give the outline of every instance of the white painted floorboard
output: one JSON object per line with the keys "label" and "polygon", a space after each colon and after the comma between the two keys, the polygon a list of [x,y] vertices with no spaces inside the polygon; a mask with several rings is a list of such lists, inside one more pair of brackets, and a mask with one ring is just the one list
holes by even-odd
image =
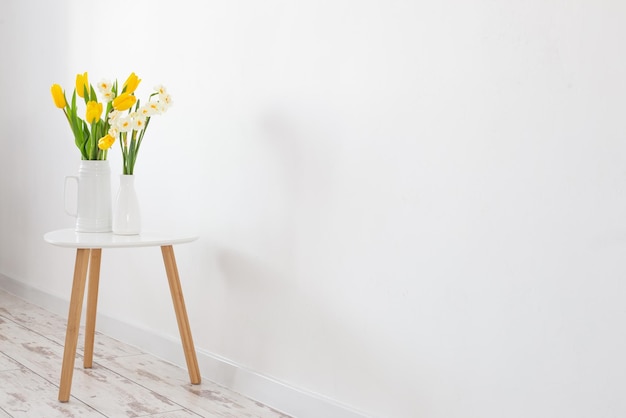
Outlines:
{"label": "white painted floorboard", "polygon": [[51,313],[0,290],[0,417],[148,417],[171,418],[205,417],[218,418],[289,418],[288,416],[209,381],[205,377],[201,385],[190,385],[187,371],[97,332],[94,354],[94,364],[92,369],[82,369],[83,333],[80,337],[72,387],[72,397],[68,403],[60,403],[57,399],[65,333],[65,319]]}

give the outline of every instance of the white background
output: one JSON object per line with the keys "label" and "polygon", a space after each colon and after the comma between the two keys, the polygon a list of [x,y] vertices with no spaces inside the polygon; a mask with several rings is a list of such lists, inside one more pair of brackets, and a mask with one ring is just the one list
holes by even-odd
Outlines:
{"label": "white background", "polygon": [[[154,84],[164,83],[175,100],[170,112],[152,121],[135,167],[145,229],[164,226],[196,229],[202,239],[176,249],[196,346],[292,386],[317,393],[376,417],[482,418],[517,417],[626,417],[626,145],[625,109],[626,103],[626,3],[619,1],[514,0],[362,1],[45,1],[3,0],[0,11],[0,273],[65,300],[69,297],[73,253],[43,243],[44,232],[74,224],[63,212],[63,176],[77,174],[79,156],[68,125],[50,97],[50,85],[58,83],[71,93],[76,73],[87,71],[93,84],[105,77],[123,81],[132,70],[143,80],[137,94],[146,98]],[[137,326],[178,335],[162,266],[155,249],[114,250],[104,253],[99,311]],[[122,166],[117,143],[110,154],[115,192]]]}

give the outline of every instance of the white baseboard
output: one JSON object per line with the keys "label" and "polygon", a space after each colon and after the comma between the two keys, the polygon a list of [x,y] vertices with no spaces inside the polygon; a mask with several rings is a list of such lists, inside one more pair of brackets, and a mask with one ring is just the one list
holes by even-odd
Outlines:
{"label": "white baseboard", "polygon": [[[234,362],[203,349],[195,347],[202,377],[264,404],[297,418],[367,418],[364,414],[324,396],[292,386],[248,369]],[[97,322],[98,332],[137,347],[142,350],[181,367],[186,367],[180,340],[175,339],[170,336],[104,315],[98,313]],[[69,306],[69,301],[8,277],[0,274],[0,288],[25,300],[61,316],[66,317]]]}

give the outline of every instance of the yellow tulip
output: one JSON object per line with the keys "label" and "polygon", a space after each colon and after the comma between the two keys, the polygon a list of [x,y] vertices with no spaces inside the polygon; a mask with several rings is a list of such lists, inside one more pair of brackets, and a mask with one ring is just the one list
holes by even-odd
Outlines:
{"label": "yellow tulip", "polygon": [[115,110],[122,111],[126,110],[130,108],[134,105],[137,100],[135,96],[127,92],[120,95],[113,100],[113,107]]}
{"label": "yellow tulip", "polygon": [[124,91],[129,94],[134,92],[141,81],[134,72],[132,72],[125,82],[123,86]]}
{"label": "yellow tulip", "polygon": [[91,124],[99,121],[103,110],[103,104],[93,101],[89,101],[86,106],[86,115],[85,120],[86,118],[87,123]]}
{"label": "yellow tulip", "polygon": [[61,108],[61,109],[66,107],[66,101],[63,90],[59,84],[53,84],[51,88],[51,93],[56,107]]}
{"label": "yellow tulip", "polygon": [[84,97],[84,89],[86,88],[89,93],[89,89],[88,74],[86,71],[84,74],[77,74],[76,79],[76,92],[80,97]]}
{"label": "yellow tulip", "polygon": [[112,135],[108,134],[98,140],[98,148],[102,150],[106,150],[110,148],[113,144],[115,142],[115,138]]}

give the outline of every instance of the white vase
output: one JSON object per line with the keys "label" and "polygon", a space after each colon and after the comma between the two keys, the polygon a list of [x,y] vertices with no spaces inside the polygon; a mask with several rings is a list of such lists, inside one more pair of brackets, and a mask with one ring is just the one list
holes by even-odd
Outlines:
{"label": "white vase", "polygon": [[136,235],[140,233],[141,227],[141,217],[139,204],[134,183],[135,179],[134,175],[120,175],[120,188],[116,199],[113,216],[113,233],[119,235]]}
{"label": "white vase", "polygon": [[111,181],[111,174],[109,161],[105,160],[81,160],[78,172],[78,176],[66,176],[64,194],[67,202],[67,188],[68,180],[75,180],[77,184],[76,211],[72,212],[65,207],[66,213],[76,218],[75,230],[78,232],[110,232],[112,228]]}

